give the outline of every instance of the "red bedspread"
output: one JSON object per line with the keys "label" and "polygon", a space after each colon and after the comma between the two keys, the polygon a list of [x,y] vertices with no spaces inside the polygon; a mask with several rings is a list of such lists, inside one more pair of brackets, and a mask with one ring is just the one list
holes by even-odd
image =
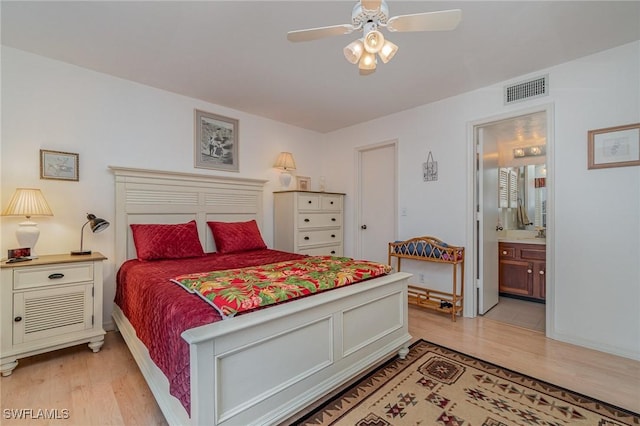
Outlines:
{"label": "red bedspread", "polygon": [[204,301],[168,280],[182,274],[246,267],[303,258],[306,256],[265,249],[245,252],[238,254],[211,254],[204,257],[184,259],[141,262],[137,260],[131,260],[124,263],[118,272],[115,302],[121,309],[135,329],[138,337],[148,349],[152,359],[168,378],[170,385],[170,393],[181,401],[186,410],[190,413],[189,346],[181,337],[182,332],[191,328],[221,320],[217,311]]}

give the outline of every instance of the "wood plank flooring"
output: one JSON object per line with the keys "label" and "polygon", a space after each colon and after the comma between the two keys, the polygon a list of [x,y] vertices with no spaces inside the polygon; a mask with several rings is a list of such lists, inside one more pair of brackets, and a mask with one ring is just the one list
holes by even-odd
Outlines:
{"label": "wood plank flooring", "polygon": [[[144,380],[119,333],[109,332],[102,350],[94,355],[85,344],[22,360],[12,375],[0,379],[0,424],[8,425],[166,425],[165,420]],[[483,359],[540,379],[636,412],[640,412],[640,362],[547,339],[542,333],[483,318],[472,319],[460,318],[453,324],[448,316],[410,306],[409,318],[411,335],[416,339],[421,338]],[[57,410],[61,414],[64,409],[69,410],[69,419],[45,420],[7,418],[7,409],[32,409],[35,415],[38,409]]]}

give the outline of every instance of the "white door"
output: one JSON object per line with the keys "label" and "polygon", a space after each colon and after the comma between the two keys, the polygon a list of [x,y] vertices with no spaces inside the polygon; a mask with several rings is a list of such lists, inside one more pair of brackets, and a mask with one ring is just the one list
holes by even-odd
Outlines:
{"label": "white door", "polygon": [[355,229],[357,237],[356,245],[357,257],[386,264],[388,260],[388,243],[395,240],[396,232],[396,142],[364,148],[358,150],[358,185],[357,192],[358,196]]}
{"label": "white door", "polygon": [[476,187],[477,189],[476,206],[478,206],[477,213],[478,246],[476,251],[479,269],[477,277],[478,297],[478,314],[482,315],[498,303],[499,292],[498,271],[499,266],[498,259],[498,250],[497,229],[499,213],[499,199],[498,195],[499,183],[498,146],[495,138],[486,137],[482,128],[478,128],[476,133],[477,141],[476,145],[478,158],[476,176],[478,180]]}

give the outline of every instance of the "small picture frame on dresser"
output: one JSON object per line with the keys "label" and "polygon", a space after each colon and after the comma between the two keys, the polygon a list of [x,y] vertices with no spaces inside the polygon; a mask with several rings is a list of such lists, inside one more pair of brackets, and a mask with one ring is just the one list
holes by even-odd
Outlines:
{"label": "small picture frame on dresser", "polygon": [[298,176],[296,177],[297,185],[297,190],[305,191],[309,191],[311,188],[311,179],[310,177],[302,176]]}

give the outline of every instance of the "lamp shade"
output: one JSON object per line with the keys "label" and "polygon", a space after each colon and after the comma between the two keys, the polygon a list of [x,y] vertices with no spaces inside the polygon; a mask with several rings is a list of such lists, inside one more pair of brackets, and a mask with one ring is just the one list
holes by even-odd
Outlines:
{"label": "lamp shade", "polygon": [[30,248],[30,258],[37,258],[35,251],[35,246],[38,240],[40,233],[37,223],[29,220],[31,216],[54,216],[40,189],[28,188],[17,188],[7,206],[2,212],[2,216],[25,216],[27,220],[20,223],[16,231],[16,238],[21,248]]}
{"label": "lamp shade", "polygon": [[362,54],[364,50],[364,46],[362,40],[355,40],[345,47],[343,51],[345,57],[350,63],[355,64],[359,61]]}
{"label": "lamp shade", "polygon": [[274,163],[273,167],[283,170],[295,170],[296,168],[295,162],[293,156],[290,152],[281,152],[277,158],[275,163]]}
{"label": "lamp shade", "polygon": [[28,218],[32,216],[54,216],[49,206],[42,193],[39,189],[27,188],[17,188],[9,202],[9,203],[2,213],[3,216],[24,216]]}

